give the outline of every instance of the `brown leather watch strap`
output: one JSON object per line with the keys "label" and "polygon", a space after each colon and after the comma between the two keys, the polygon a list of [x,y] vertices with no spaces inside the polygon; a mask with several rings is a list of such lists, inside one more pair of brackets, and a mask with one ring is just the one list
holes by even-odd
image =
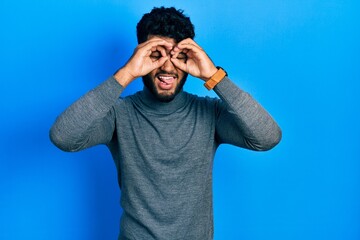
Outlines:
{"label": "brown leather watch strap", "polygon": [[225,76],[227,76],[227,74],[222,68],[218,67],[217,66],[218,70],[210,79],[205,82],[204,86],[209,90],[213,89],[220,81],[224,79]]}

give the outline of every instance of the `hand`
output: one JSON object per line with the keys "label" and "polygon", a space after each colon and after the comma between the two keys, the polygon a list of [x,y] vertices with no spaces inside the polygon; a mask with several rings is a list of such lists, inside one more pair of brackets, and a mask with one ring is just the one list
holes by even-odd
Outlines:
{"label": "hand", "polygon": [[[193,40],[189,38],[184,40],[183,40],[176,45],[171,52],[172,57],[171,58],[172,63],[178,68],[186,72],[195,77],[201,78],[205,81],[209,79],[213,75],[217,72],[217,68],[202,48],[193,41]],[[178,55],[182,53],[187,55],[187,59],[185,62],[178,59]]]}
{"label": "hand", "polygon": [[[152,38],[152,39],[138,45],[135,49],[133,54],[129,60],[124,67],[119,70],[114,76],[119,83],[125,87],[127,85],[132,81],[137,78],[143,76],[147,74],[153,70],[160,67],[168,60],[168,56],[166,51],[170,51],[173,47],[173,45],[163,39],[159,38]],[[154,52],[156,56],[154,58]]]}

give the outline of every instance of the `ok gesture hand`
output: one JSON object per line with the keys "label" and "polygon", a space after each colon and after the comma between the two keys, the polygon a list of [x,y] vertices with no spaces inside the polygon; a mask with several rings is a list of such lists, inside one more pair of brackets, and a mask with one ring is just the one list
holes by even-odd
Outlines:
{"label": "ok gesture hand", "polygon": [[[190,74],[195,77],[201,78],[205,81],[209,79],[212,75],[216,73],[217,69],[214,64],[202,48],[198,45],[192,39],[188,38],[181,41],[175,46],[171,52],[172,57],[171,58],[172,63],[178,68]],[[187,62],[181,61],[177,58],[180,53],[186,54],[187,58]]]}
{"label": "ok gesture hand", "polygon": [[[121,85],[126,86],[135,79],[146,75],[153,70],[162,66],[169,58],[166,52],[171,50],[174,46],[166,40],[159,38],[155,37],[147,41],[138,45],[135,49],[133,54],[126,64],[114,75],[115,78]],[[155,52],[160,53],[160,56],[155,59],[151,56]]]}

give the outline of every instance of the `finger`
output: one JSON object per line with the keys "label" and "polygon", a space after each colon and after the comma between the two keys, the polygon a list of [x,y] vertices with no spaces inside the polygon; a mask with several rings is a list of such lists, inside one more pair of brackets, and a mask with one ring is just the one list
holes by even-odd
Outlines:
{"label": "finger", "polygon": [[154,37],[149,40],[150,41],[161,41],[159,42],[163,43],[165,44],[161,44],[159,45],[163,45],[166,49],[170,51],[173,47],[174,44],[173,43],[168,41],[165,39],[158,37]]}
{"label": "finger", "polygon": [[154,48],[154,47],[156,48],[158,46],[162,46],[167,49],[169,50],[172,49],[173,45],[170,43],[162,39],[158,38],[159,39],[152,39],[139,45],[138,48],[141,49],[145,49],[143,50],[148,51]]}
{"label": "finger", "polygon": [[188,73],[187,68],[187,67],[186,63],[183,62],[179,60],[175,57],[175,58],[173,57],[170,59],[172,63],[173,63],[175,67],[183,71]]}
{"label": "finger", "polygon": [[199,46],[194,40],[190,38],[185,38],[187,39],[184,39],[177,44],[181,44],[186,43],[188,44],[191,44]]}
{"label": "finger", "polygon": [[165,63],[169,58],[166,56],[161,57],[159,60],[158,60],[152,63],[156,66],[153,67],[155,68],[153,69],[158,68],[164,65]]}
{"label": "finger", "polygon": [[191,44],[192,43],[184,43],[180,45],[178,45],[177,44],[176,49],[180,49],[176,51],[191,51],[189,50],[196,52],[203,51],[202,48],[199,47],[199,46]]}
{"label": "finger", "polygon": [[162,46],[158,45],[157,47],[156,45],[156,50],[160,52],[161,56],[166,57],[167,56],[166,49]]}
{"label": "finger", "polygon": [[177,47],[174,47],[171,51],[170,53],[172,58],[177,58],[179,54],[182,54],[180,53],[187,55],[187,54],[189,51],[189,49],[181,49]]}
{"label": "finger", "polygon": [[188,57],[192,57],[196,55],[204,53],[203,49],[195,45],[184,43],[182,45],[174,47],[174,54],[172,55],[179,54],[181,52],[185,53]]}
{"label": "finger", "polygon": [[190,38],[186,38],[188,39],[185,39],[181,41],[176,45],[180,48],[190,45],[195,46],[200,49],[202,49],[195,41]]}
{"label": "finger", "polygon": [[180,52],[179,48],[174,47],[170,52],[171,56],[171,58],[177,58],[177,56],[178,56]]}

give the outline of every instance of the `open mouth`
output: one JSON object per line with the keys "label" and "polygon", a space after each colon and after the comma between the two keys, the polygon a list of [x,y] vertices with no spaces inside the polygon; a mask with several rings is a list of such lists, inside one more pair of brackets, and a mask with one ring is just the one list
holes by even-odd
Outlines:
{"label": "open mouth", "polygon": [[156,76],[159,81],[159,82],[158,86],[161,88],[159,89],[167,90],[171,89],[173,85],[177,79],[177,76],[173,75],[168,75],[160,74]]}

